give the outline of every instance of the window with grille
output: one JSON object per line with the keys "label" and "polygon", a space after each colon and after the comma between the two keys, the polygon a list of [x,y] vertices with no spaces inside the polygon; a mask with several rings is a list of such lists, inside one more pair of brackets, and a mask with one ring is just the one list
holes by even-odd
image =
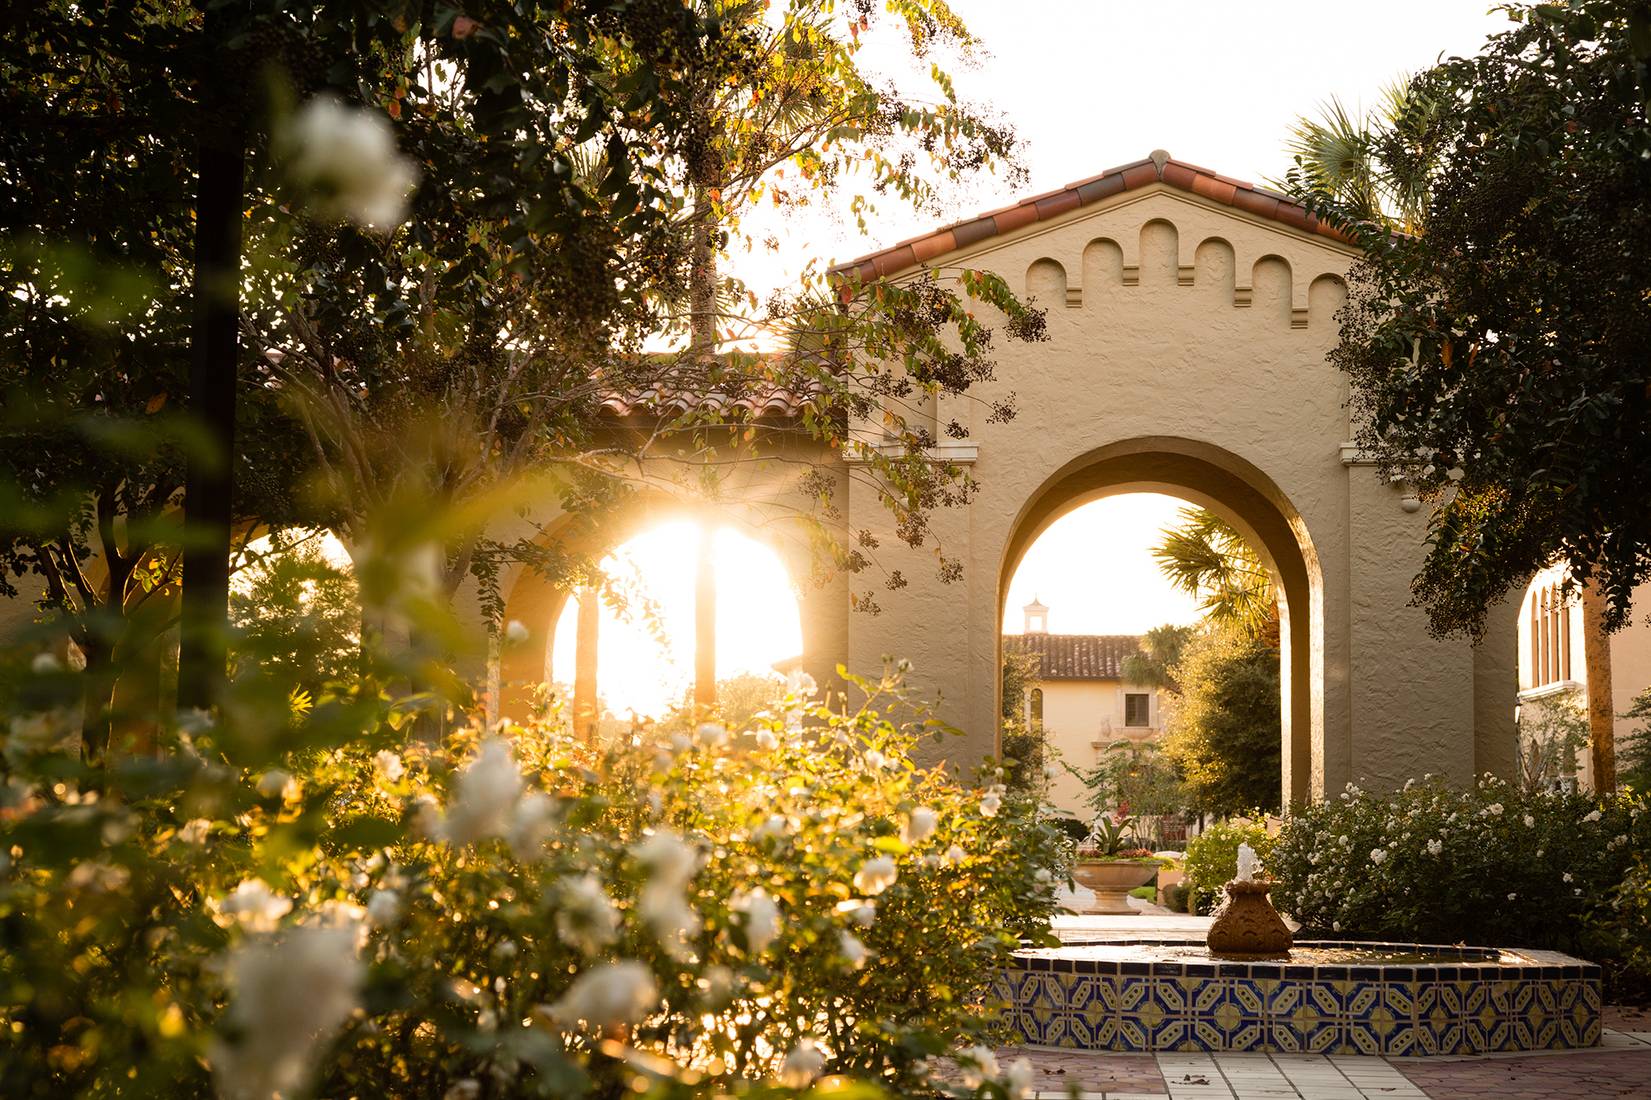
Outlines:
{"label": "window with grille", "polygon": [[1146,727],[1150,725],[1150,696],[1146,693],[1125,693],[1125,727]]}
{"label": "window with grille", "polygon": [[1029,705],[1031,726],[1035,729],[1042,728],[1044,715],[1044,694],[1042,688],[1033,688],[1030,693]]}

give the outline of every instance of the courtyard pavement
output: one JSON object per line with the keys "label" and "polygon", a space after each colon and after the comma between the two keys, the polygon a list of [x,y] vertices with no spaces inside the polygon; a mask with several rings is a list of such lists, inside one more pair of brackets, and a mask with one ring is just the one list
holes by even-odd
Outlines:
{"label": "courtyard pavement", "polygon": [[[1651,1098],[1651,1016],[1642,1009],[1607,1007],[1603,1043],[1589,1050],[1430,1058],[1195,1053],[1117,1054],[1022,1046],[999,1050],[1000,1064],[1025,1056],[1032,1064],[1037,1098],[1077,1097],[1081,1100],[1349,1100],[1549,1100],[1553,1098]],[[1202,940],[1210,920],[1169,912],[1143,902],[1134,903],[1143,911],[1136,917],[1071,916],[1056,918],[1056,930],[1062,939],[1152,938]]]}

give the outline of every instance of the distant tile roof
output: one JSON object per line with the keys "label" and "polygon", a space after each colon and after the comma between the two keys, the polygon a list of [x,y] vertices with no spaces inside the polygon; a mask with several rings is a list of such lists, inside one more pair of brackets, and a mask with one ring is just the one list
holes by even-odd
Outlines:
{"label": "distant tile roof", "polygon": [[1030,653],[1040,656],[1039,678],[1046,681],[1073,680],[1122,680],[1122,659],[1140,650],[1139,635],[1005,634],[1002,639],[1005,653]]}
{"label": "distant tile roof", "polygon": [[832,268],[834,275],[856,275],[862,283],[889,276],[982,241],[1039,221],[1057,218],[1076,208],[1158,182],[1253,215],[1284,223],[1302,232],[1346,242],[1348,238],[1285,195],[1171,158],[1168,153],[1158,149],[1146,158],[1105,171],[1099,175],[950,226],[946,226]]}

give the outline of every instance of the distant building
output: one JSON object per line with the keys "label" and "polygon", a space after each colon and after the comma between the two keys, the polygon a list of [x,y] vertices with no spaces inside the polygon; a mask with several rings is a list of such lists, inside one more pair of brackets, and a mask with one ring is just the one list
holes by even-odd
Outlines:
{"label": "distant building", "polygon": [[[1108,746],[1124,738],[1143,741],[1157,737],[1162,727],[1161,699],[1156,689],[1126,682],[1122,670],[1123,659],[1139,650],[1140,635],[1057,634],[1048,632],[1049,608],[1035,599],[1024,607],[1024,633],[1003,635],[1004,655],[1032,654],[1040,658],[1035,682],[1026,694],[1024,718],[1030,728],[1043,728],[1049,747],[1059,753],[1059,759],[1082,771],[1095,766]],[[1062,811],[1086,820],[1093,814],[1086,806],[1087,789],[1063,769],[1052,782],[1051,802]]]}
{"label": "distant building", "polygon": [[[1566,591],[1566,568],[1558,564],[1539,572],[1526,589],[1519,616],[1518,667],[1518,702],[1521,708],[1567,698],[1584,708],[1588,707],[1590,682],[1600,686],[1609,697],[1618,756],[1639,720],[1621,718],[1638,694],[1651,685],[1651,622],[1644,612],[1651,607],[1651,585],[1640,585],[1633,594],[1634,618],[1621,630],[1605,638],[1602,649],[1609,657],[1603,677],[1589,674],[1587,665],[1585,620],[1582,594],[1576,588]],[[1584,748],[1578,755],[1574,777],[1586,788],[1593,785],[1591,754]]]}

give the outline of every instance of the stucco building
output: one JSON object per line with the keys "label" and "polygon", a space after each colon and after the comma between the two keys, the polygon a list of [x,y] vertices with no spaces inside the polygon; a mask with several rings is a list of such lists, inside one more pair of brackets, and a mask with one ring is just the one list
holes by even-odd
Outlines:
{"label": "stucco building", "polygon": [[[1023,633],[1003,635],[1002,644],[1005,657],[1022,653],[1037,658],[1036,679],[1026,693],[1024,719],[1029,729],[1041,729],[1058,759],[1083,772],[1101,760],[1108,747],[1122,740],[1145,741],[1155,738],[1162,729],[1164,700],[1154,687],[1129,682],[1124,674],[1123,660],[1139,650],[1139,635],[1058,634],[1048,631],[1049,609],[1035,599],[1023,608]],[[1079,780],[1061,768],[1051,782],[1050,800],[1056,808],[1083,821],[1094,815],[1087,807],[1087,790]]]}

